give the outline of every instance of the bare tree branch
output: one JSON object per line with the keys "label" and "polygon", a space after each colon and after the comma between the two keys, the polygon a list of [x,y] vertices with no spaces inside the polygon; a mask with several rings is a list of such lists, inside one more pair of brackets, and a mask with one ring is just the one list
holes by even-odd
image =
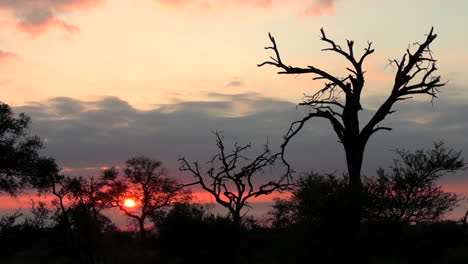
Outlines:
{"label": "bare tree branch", "polygon": [[215,198],[217,203],[228,209],[235,222],[240,225],[241,217],[241,210],[247,205],[250,198],[269,194],[275,191],[281,191],[286,189],[289,183],[289,178],[283,175],[279,180],[260,184],[254,182],[255,175],[263,173],[264,168],[274,165],[279,155],[280,154],[272,154],[266,143],[262,152],[252,159],[246,157],[242,154],[251,148],[251,144],[243,145],[235,144],[233,150],[228,153],[225,148],[223,141],[222,132],[216,131],[212,131],[216,138],[216,144],[220,153],[214,155],[208,163],[210,167],[203,174],[198,162],[189,163],[184,157],[178,158],[181,165],[179,170],[190,172],[196,180],[193,184],[198,184]]}
{"label": "bare tree branch", "polygon": [[313,66],[307,66],[307,68],[303,68],[288,66],[283,63],[281,59],[280,54],[278,50],[276,42],[273,36],[269,32],[269,37],[273,45],[269,47],[265,47],[265,49],[271,49],[276,53],[276,58],[270,57],[272,61],[266,61],[257,65],[260,67],[266,65],[272,65],[285,70],[277,73],[282,74],[297,74],[312,73],[317,75],[322,78],[326,79],[330,81],[334,84],[340,87],[344,92],[350,92],[350,87],[340,80],[332,75],[324,71]]}
{"label": "bare tree branch", "polygon": [[423,43],[415,43],[417,50],[413,53],[408,49],[400,61],[394,60],[390,61],[397,66],[397,70],[393,87],[391,93],[385,102],[379,108],[366,126],[362,129],[361,134],[366,140],[374,133],[381,129],[376,129],[377,124],[384,120],[387,115],[392,113],[391,107],[398,101],[409,99],[412,95],[425,94],[433,98],[437,98],[438,88],[443,87],[446,83],[441,82],[440,76],[433,76],[434,72],[437,70],[436,61],[432,56],[432,52],[429,46],[435,39],[437,35],[433,33],[433,28],[432,28]]}

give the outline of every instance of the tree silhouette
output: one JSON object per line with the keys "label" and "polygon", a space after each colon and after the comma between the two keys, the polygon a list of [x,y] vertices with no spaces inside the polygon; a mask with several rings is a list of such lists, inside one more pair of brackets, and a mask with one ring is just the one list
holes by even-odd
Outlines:
{"label": "tree silhouette", "polygon": [[314,260],[318,263],[343,263],[347,261],[349,257],[344,254],[343,249],[347,225],[346,210],[350,202],[347,196],[348,179],[345,177],[340,177],[333,174],[320,174],[312,171],[302,175],[298,180],[296,180],[292,189],[291,196],[287,199],[276,200],[273,209],[270,213],[273,217],[273,224],[280,228],[293,231],[299,229],[308,236],[314,237],[319,243],[309,246],[311,250],[320,252]]}
{"label": "tree silhouette", "polygon": [[43,186],[39,189],[39,193],[48,194],[53,195],[52,205],[56,208],[55,216],[57,223],[65,229],[65,234],[66,238],[71,245],[74,246],[73,230],[72,223],[70,217],[70,213],[72,209],[73,191],[80,183],[79,178],[75,177],[72,177],[57,173],[53,174],[44,179]]}
{"label": "tree silhouette", "polygon": [[289,199],[274,198],[274,204],[272,205],[272,209],[268,213],[272,228],[279,229],[283,230],[288,228],[294,224],[297,224],[297,216],[296,209],[297,207],[295,203]]}
{"label": "tree silhouette", "polygon": [[428,150],[422,149],[411,152],[404,150],[396,150],[399,158],[395,160],[393,165],[389,170],[379,169],[376,178],[368,178],[365,180],[366,192],[369,196],[370,204],[365,207],[366,213],[371,220],[376,220],[387,223],[409,223],[432,222],[439,220],[441,216],[454,208],[458,201],[457,194],[446,192],[437,184],[437,180],[447,173],[463,169],[465,164],[460,152],[456,152],[445,147],[443,142],[435,142],[433,149]]}
{"label": "tree silhouette", "polygon": [[[122,211],[125,215],[137,221],[141,239],[145,240],[146,236],[145,221],[150,218],[154,217],[175,203],[186,202],[191,199],[191,193],[185,190],[182,185],[178,184],[176,180],[168,177],[166,169],[162,165],[162,161],[154,160],[143,156],[132,158],[126,161],[126,165],[123,171],[124,173],[120,177],[117,168],[111,168],[103,171],[102,180],[104,179],[107,190],[104,191],[103,198],[106,204],[110,207],[115,207]],[[136,204],[135,208],[129,208],[124,205],[125,199],[133,199]]]}
{"label": "tree silhouette", "polygon": [[33,228],[37,230],[43,230],[50,227],[51,225],[50,216],[52,212],[52,209],[48,206],[46,202],[42,201],[37,202],[32,199],[31,198],[30,206],[31,212],[31,216],[26,216],[24,220],[24,224]]}
{"label": "tree silhouette", "polygon": [[433,57],[429,46],[437,37],[432,28],[423,43],[415,43],[416,49],[413,53],[409,47],[400,60],[392,60],[391,65],[395,66],[396,72],[391,92],[385,101],[377,110],[367,123],[362,126],[359,121],[359,111],[363,110],[361,103],[361,96],[365,82],[363,64],[366,58],[373,53],[372,42],[369,42],[362,55],[357,57],[354,50],[354,41],[347,39],[347,49],[343,48],[327,37],[325,31],[321,29],[321,40],[327,43],[329,47],[321,50],[334,52],[344,57],[352,66],[345,68],[351,73],[346,77],[339,77],[313,66],[308,66],[303,68],[290,66],[284,63],[280,55],[277,44],[273,36],[269,34],[272,46],[264,48],[273,50],[275,54],[270,61],[265,61],[257,66],[271,65],[283,69],[278,74],[312,74],[316,76],[312,80],[325,80],[325,86],[312,95],[306,96],[304,101],[298,105],[307,107],[310,111],[303,119],[292,123],[284,138],[282,146],[282,158],[289,168],[289,164],[284,157],[286,147],[293,137],[300,132],[306,122],[313,118],[322,118],[329,121],[345,151],[349,178],[350,206],[348,214],[350,223],[356,240],[360,224],[362,211],[361,198],[362,184],[361,171],[365,148],[368,141],[373,134],[381,130],[391,130],[391,128],[378,125],[390,114],[395,112],[392,108],[396,102],[408,99],[415,95],[428,95],[433,98],[437,97],[438,88],[444,86],[439,76],[435,76],[436,66],[436,61]]}
{"label": "tree silhouette", "polygon": [[[425,258],[430,263],[441,263],[440,259],[434,256],[441,255],[444,248],[459,245],[466,235],[461,226],[452,221],[446,221],[441,217],[453,208],[457,201],[456,194],[443,191],[436,181],[444,174],[458,169],[461,161],[459,153],[437,145],[435,149],[427,150],[423,149],[412,152],[403,151],[405,158],[399,158],[389,170],[375,178],[364,178],[363,183],[363,230],[366,230],[360,238],[366,252],[357,263],[384,263],[396,256],[395,263],[407,262],[400,257],[407,258],[413,255],[415,259]],[[344,208],[350,203],[346,196],[348,180],[346,177],[338,177],[331,174],[326,175],[314,173],[304,174],[296,183],[290,198],[275,201],[271,213],[274,227],[286,233],[298,232],[308,238],[308,250],[318,252],[314,256],[314,263],[346,263],[350,257],[344,254],[343,247],[350,247],[349,242],[343,235],[347,227]],[[414,225],[414,223],[424,223],[424,225]],[[421,248],[413,247],[417,243]]]}
{"label": "tree silhouette", "polygon": [[105,182],[101,180],[97,180],[93,177],[87,178],[79,177],[76,179],[77,183],[71,187],[71,198],[74,204],[74,208],[78,206],[89,212],[96,222],[98,222],[99,216],[99,212],[105,208],[102,195],[102,190],[105,185]]}
{"label": "tree silhouette", "polygon": [[43,178],[53,174],[58,171],[57,167],[53,159],[40,156],[38,152],[42,147],[42,141],[36,136],[32,136],[27,133],[31,122],[30,118],[23,113],[16,117],[8,105],[0,102],[0,192],[4,191],[11,195],[15,195],[20,190],[26,187],[41,187],[44,183]]}
{"label": "tree silhouette", "polygon": [[242,218],[241,212],[244,207],[248,205],[248,201],[253,198],[269,194],[278,190],[283,190],[287,188],[288,184],[286,175],[275,181],[270,181],[256,186],[254,179],[258,173],[263,173],[263,169],[274,164],[278,157],[278,154],[272,155],[270,149],[265,145],[263,152],[251,160],[243,155],[247,151],[252,147],[251,144],[243,145],[235,144],[234,149],[230,152],[226,150],[223,141],[222,132],[214,131],[216,139],[216,144],[220,152],[213,156],[209,162],[210,166],[204,173],[198,161],[190,163],[183,157],[178,159],[181,163],[180,170],[189,172],[196,178],[195,182],[188,185],[199,184],[202,188],[213,196],[218,204],[228,209],[235,225],[240,227]]}
{"label": "tree silhouette", "polygon": [[342,223],[344,219],[343,219],[342,215],[346,206],[349,202],[346,198],[346,190],[348,183],[347,179],[342,177],[338,177],[333,174],[320,175],[319,173],[311,172],[306,174],[297,181],[296,186],[292,193],[293,193],[292,200],[295,205],[297,211],[295,216],[296,220],[303,223],[314,224],[324,227],[327,225],[337,225]]}
{"label": "tree silhouette", "polygon": [[76,177],[75,182],[70,189],[70,193],[68,196],[70,204],[72,208],[71,217],[74,226],[78,231],[79,235],[84,239],[80,240],[88,240],[88,244],[93,241],[97,243],[100,239],[100,235],[105,232],[110,230],[112,231],[115,227],[110,219],[101,213],[103,209],[107,208],[103,191],[106,182],[95,178],[96,177]]}

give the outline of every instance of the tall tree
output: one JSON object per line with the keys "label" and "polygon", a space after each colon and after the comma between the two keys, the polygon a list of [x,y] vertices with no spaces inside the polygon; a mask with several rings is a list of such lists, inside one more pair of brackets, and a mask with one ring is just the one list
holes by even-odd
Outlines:
{"label": "tall tree", "polygon": [[299,133],[307,121],[316,118],[322,118],[329,121],[343,147],[345,152],[349,177],[349,188],[351,205],[348,213],[352,227],[356,233],[359,228],[362,213],[361,198],[362,182],[361,171],[366,144],[374,133],[383,130],[391,130],[391,128],[378,125],[390,114],[396,111],[391,109],[397,102],[408,99],[415,95],[427,95],[435,99],[439,88],[445,85],[441,80],[440,76],[434,75],[436,71],[436,61],[433,57],[429,46],[437,37],[432,28],[422,43],[415,43],[415,51],[408,48],[400,60],[392,60],[391,64],[395,66],[396,72],[393,85],[390,93],[385,101],[377,110],[367,123],[361,126],[359,119],[359,112],[363,109],[361,103],[361,95],[364,88],[365,80],[364,62],[368,56],[374,53],[372,42],[368,43],[361,56],[356,56],[354,48],[354,41],[348,39],[344,48],[328,37],[323,29],[320,30],[321,40],[330,46],[321,50],[334,52],[344,57],[351,66],[345,69],[350,73],[345,77],[339,77],[314,66],[296,67],[285,64],[280,55],[277,44],[273,36],[269,35],[272,45],[264,49],[272,49],[275,55],[271,59],[260,64],[257,66],[271,65],[281,69],[280,74],[314,74],[313,80],[324,80],[325,84],[323,88],[311,95],[306,96],[304,101],[298,105],[308,107],[309,112],[303,119],[293,122],[290,126],[281,145],[283,161],[288,164],[284,157],[286,147],[293,137]]}
{"label": "tall tree", "polygon": [[[147,219],[155,217],[164,210],[176,203],[189,201],[192,198],[190,192],[185,190],[181,184],[178,184],[176,180],[167,176],[167,171],[162,165],[161,161],[155,160],[142,156],[127,160],[126,165],[121,176],[116,168],[111,168],[103,172],[102,178],[105,182],[105,192],[102,197],[109,207],[115,207],[122,211],[126,216],[135,220],[138,224],[141,239],[144,240],[146,237],[145,223]],[[126,199],[130,199],[135,202],[131,207],[125,204]]]}
{"label": "tall tree", "polygon": [[53,159],[47,158],[40,155],[39,152],[42,147],[42,143],[39,137],[30,135],[28,130],[31,122],[29,117],[23,113],[20,114],[16,117],[9,105],[0,102],[0,192],[6,192],[11,195],[15,195],[17,192],[26,187],[38,187],[44,184],[44,178],[48,176],[56,173],[58,169]]}

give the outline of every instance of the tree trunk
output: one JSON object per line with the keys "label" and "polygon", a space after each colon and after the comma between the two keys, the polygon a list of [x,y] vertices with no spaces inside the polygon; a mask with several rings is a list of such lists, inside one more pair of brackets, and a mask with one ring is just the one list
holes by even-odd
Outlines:
{"label": "tree trunk", "polygon": [[139,229],[140,237],[141,241],[145,241],[146,239],[146,231],[144,225],[145,218],[144,220],[144,218],[140,218],[138,219]]}
{"label": "tree trunk", "polygon": [[241,248],[242,240],[241,236],[242,228],[241,224],[242,218],[240,212],[240,210],[231,210],[231,214],[233,222],[234,228],[233,246],[232,248],[234,252],[234,256],[231,261],[233,262],[226,262],[229,263],[237,264],[241,263],[241,255],[242,251]]}
{"label": "tree trunk", "polygon": [[362,188],[361,173],[364,151],[365,144],[358,139],[350,141],[350,146],[346,146],[346,156],[349,179],[348,191],[349,195],[349,208],[346,226],[347,233],[346,236],[347,250],[349,250],[348,255],[351,259],[351,263],[360,263],[360,246],[359,239],[362,214]]}
{"label": "tree trunk", "polygon": [[241,223],[242,219],[240,215],[240,212],[234,211],[233,210],[232,215],[233,223],[237,230],[240,230],[241,228]]}

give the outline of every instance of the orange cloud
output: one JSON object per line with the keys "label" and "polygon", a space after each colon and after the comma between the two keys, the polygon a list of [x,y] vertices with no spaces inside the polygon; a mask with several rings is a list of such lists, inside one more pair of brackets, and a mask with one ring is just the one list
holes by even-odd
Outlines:
{"label": "orange cloud", "polygon": [[[100,166],[98,167],[81,167],[75,168],[69,167],[65,167],[60,170],[63,172],[72,172],[76,173],[78,172],[93,171],[97,173],[98,173],[103,170],[109,169],[112,167],[108,166]],[[118,169],[122,167],[119,166],[113,166],[113,167]]]}
{"label": "orange cloud", "polygon": [[53,27],[57,27],[70,33],[78,31],[78,27],[64,20],[61,16],[74,10],[87,8],[103,1],[104,0],[13,0],[0,0],[0,9],[6,10],[11,12],[16,22],[19,29],[28,33],[32,36],[36,36],[47,31],[48,28]]}
{"label": "orange cloud", "polygon": [[188,5],[193,3],[195,1],[191,0],[155,0],[158,2],[164,5],[172,7],[179,7]]}

